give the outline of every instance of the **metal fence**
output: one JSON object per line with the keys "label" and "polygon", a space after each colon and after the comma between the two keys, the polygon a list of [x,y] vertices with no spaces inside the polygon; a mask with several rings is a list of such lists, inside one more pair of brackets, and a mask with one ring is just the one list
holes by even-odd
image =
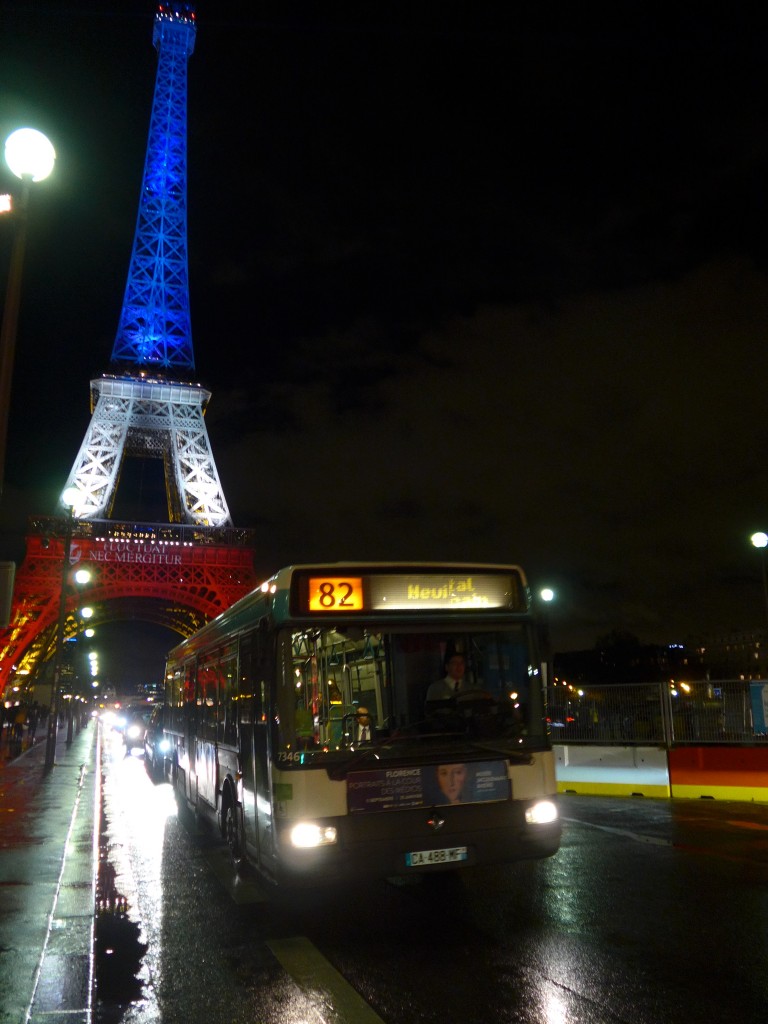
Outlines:
{"label": "metal fence", "polygon": [[598,744],[650,744],[668,746],[685,744],[713,744],[720,743],[758,745],[768,743],[766,731],[766,706],[764,700],[768,701],[768,681],[724,680],[676,684],[653,683],[581,686],[567,684],[547,687],[548,713],[553,741],[557,743]]}

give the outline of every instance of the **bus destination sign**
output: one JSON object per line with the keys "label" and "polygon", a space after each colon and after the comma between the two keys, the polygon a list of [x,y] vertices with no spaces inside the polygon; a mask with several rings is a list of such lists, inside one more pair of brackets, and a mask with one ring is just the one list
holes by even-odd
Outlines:
{"label": "bus destination sign", "polygon": [[363,582],[361,577],[323,577],[309,577],[308,607],[310,612],[339,612],[360,611],[364,609],[363,590]]}
{"label": "bus destination sign", "polygon": [[449,608],[466,610],[477,609],[510,608],[514,594],[511,578],[506,575],[469,574],[429,575],[390,574],[371,576],[369,580],[370,608],[377,611],[425,610]]}
{"label": "bus destination sign", "polygon": [[390,573],[372,574],[361,577],[310,576],[308,580],[308,611],[322,613],[339,613],[363,611],[452,610],[482,610],[524,608],[525,604],[519,580],[509,574],[493,574],[468,572],[467,574],[396,574]]}

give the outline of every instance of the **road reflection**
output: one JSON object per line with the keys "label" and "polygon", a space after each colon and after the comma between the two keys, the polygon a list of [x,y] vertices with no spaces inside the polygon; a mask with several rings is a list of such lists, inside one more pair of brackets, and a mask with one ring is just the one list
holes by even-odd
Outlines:
{"label": "road reflection", "polygon": [[[151,783],[141,758],[126,755],[119,736],[106,736],[103,761],[110,850],[119,883],[148,948],[139,968],[144,990],[119,1019],[120,1024],[230,1024],[234,1021],[285,1024],[400,1022],[482,1024],[492,1019],[529,1024],[604,1024],[608,1021],[678,1024],[717,1019],[718,1024],[756,1024],[765,1020],[765,935],[768,808],[563,797],[564,840],[558,855],[548,860],[330,892],[287,894],[278,901],[250,878],[237,879],[216,830],[185,828],[178,819],[171,785]],[[699,981],[717,970],[717,992]],[[457,984],[446,978],[446,963],[455,964]]]}
{"label": "road reflection", "polygon": [[[318,954],[302,956],[297,972],[302,979],[324,977],[321,988],[285,976],[250,927],[244,935],[232,908],[235,903],[247,909],[264,904],[263,894],[251,882],[236,879],[225,846],[206,830],[190,835],[178,819],[176,801],[170,783],[153,784],[138,753],[126,753],[120,734],[107,730],[104,740],[103,791],[106,809],[108,849],[117,887],[126,897],[128,918],[138,925],[140,942],[147,947],[137,973],[141,991],[130,1003],[100,1009],[97,1024],[159,1024],[162,1020],[231,1021],[247,1007],[248,1019],[265,1024],[329,1024],[329,1004],[357,998],[362,1006],[350,1020],[360,1024],[380,1024],[380,1020],[340,978],[328,977],[317,965],[334,974]],[[227,897],[222,901],[211,896],[208,884]],[[208,947],[208,939],[216,935],[215,947]]]}
{"label": "road reflection", "polygon": [[[97,975],[97,995],[101,1001],[100,1020],[124,1020],[123,1010],[116,1016],[117,1007],[107,1008],[110,1000],[119,1002],[120,993],[126,991],[126,980],[133,980],[137,996],[131,1003],[133,1019],[161,1019],[156,1004],[156,988],[160,980],[157,941],[162,927],[165,902],[163,880],[163,850],[168,820],[176,817],[176,805],[170,785],[151,786],[142,757],[127,751],[119,733],[105,727],[102,760],[102,797],[103,803],[101,849],[108,862],[100,867],[100,874],[110,877],[115,891],[121,895],[120,918],[132,927],[136,945],[143,956],[137,963],[122,954],[120,963],[108,974],[102,965],[100,985]],[[112,926],[102,930],[110,941],[127,929],[115,928],[115,919]],[[131,979],[120,978],[127,970],[132,974]],[[116,944],[115,954],[121,954],[120,946]],[[96,962],[105,965],[103,955]]]}

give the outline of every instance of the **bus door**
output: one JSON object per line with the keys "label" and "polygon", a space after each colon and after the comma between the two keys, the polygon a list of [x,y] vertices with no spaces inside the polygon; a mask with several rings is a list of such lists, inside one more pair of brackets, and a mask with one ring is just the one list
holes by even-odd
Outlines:
{"label": "bus door", "polygon": [[273,676],[271,635],[264,627],[241,639],[241,693],[251,695],[247,711],[245,703],[242,710],[240,738],[243,778],[243,822],[246,842],[250,856],[260,863],[268,862],[273,858],[271,780],[269,768],[269,695]]}
{"label": "bus door", "polygon": [[241,694],[239,683],[237,655],[238,646],[236,641],[228,644],[222,652],[218,665],[217,740],[216,745],[217,762],[215,768],[217,810],[223,811],[222,800],[227,780],[236,780],[241,770],[240,766],[242,762],[239,743]]}

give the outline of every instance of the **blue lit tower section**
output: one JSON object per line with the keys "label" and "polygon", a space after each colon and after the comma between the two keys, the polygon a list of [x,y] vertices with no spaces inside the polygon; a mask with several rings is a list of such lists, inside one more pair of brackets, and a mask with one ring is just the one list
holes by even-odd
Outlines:
{"label": "blue lit tower section", "polygon": [[156,15],[153,38],[159,59],[136,232],[121,317],[111,359],[112,363],[124,367],[128,364],[165,371],[194,369],[188,285],[186,167],[187,87],[188,59],[194,48],[196,30],[192,4],[161,4]]}
{"label": "blue lit tower section", "polygon": [[187,94],[187,63],[194,46],[196,30],[192,5],[187,3],[160,4],[154,22],[153,42],[158,52],[158,67],[136,233],[120,322],[111,360],[114,372],[91,381],[91,422],[65,487],[78,489],[72,513],[79,520],[111,519],[123,462],[126,457],[163,459],[169,522],[216,527],[232,524],[211,450],[204,415],[211,393],[183,376],[195,368],[190,323],[187,248],[186,153]]}

